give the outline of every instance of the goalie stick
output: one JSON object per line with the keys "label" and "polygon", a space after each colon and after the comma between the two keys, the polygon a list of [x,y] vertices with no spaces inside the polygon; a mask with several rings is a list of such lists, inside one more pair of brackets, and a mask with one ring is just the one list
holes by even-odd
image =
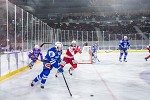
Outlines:
{"label": "goalie stick", "polygon": [[[45,42],[41,44],[40,47],[42,47],[46,44],[55,44],[50,42],[49,42]],[[69,45],[62,45],[65,46],[71,46]]]}

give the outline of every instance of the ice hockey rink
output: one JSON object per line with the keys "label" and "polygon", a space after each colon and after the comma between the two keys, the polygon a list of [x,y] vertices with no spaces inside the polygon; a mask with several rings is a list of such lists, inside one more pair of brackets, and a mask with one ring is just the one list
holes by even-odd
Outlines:
{"label": "ice hockey rink", "polygon": [[0,82],[0,100],[150,100],[150,60],[146,61],[145,60],[144,58],[150,53],[146,52],[129,52],[129,54],[127,58],[128,62],[120,62],[118,61],[119,53],[115,53],[111,52],[109,53],[102,53],[98,54],[98,59],[101,61],[91,64],[79,64],[77,69],[74,71],[72,76],[69,75],[68,70],[68,69],[70,65],[67,65],[64,69],[64,74],[72,94],[72,97],[70,96],[63,78],[61,74],[56,78],[54,75],[55,75],[56,69],[53,69],[47,80],[44,90],[40,88],[40,83],[37,84],[33,87],[30,86],[31,81],[42,71],[42,63],[35,65],[33,69],[28,69],[18,74]]}

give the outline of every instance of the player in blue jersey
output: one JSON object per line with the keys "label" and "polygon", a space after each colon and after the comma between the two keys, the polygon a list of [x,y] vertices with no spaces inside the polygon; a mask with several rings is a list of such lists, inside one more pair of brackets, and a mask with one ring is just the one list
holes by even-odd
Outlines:
{"label": "player in blue jersey", "polygon": [[126,58],[128,54],[128,50],[127,52],[128,48],[129,50],[130,44],[128,40],[128,37],[126,36],[124,36],[123,40],[120,41],[119,48],[120,52],[119,61],[122,62],[122,57],[124,53],[124,57],[123,61],[126,62],[127,62]]}
{"label": "player in blue jersey", "polygon": [[53,67],[57,68],[59,72],[63,72],[63,69],[59,66],[60,58],[61,60],[60,56],[61,58],[63,44],[60,42],[56,42],[55,45],[55,47],[53,47],[48,50],[46,55],[43,61],[43,71],[32,81],[31,86],[33,87],[35,84],[36,83],[39,81],[41,81],[41,88],[44,88],[44,86],[48,77],[48,75],[49,75],[51,70],[52,70]]}
{"label": "player in blue jersey", "polygon": [[92,58],[93,62],[95,62],[97,58],[97,53],[98,47],[98,43],[95,43],[92,47]]}
{"label": "player in blue jersey", "polygon": [[40,54],[41,60],[43,60],[43,56],[41,52],[41,50],[38,45],[34,45],[36,46],[29,52],[28,56],[31,60],[31,61],[29,65],[29,66],[31,70],[34,64],[38,59],[38,58]]}

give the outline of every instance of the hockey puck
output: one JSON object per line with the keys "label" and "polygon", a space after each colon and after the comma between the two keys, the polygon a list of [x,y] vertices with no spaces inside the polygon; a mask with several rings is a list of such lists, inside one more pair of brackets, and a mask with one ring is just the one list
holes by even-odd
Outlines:
{"label": "hockey puck", "polygon": [[93,97],[95,95],[92,94],[89,96]]}

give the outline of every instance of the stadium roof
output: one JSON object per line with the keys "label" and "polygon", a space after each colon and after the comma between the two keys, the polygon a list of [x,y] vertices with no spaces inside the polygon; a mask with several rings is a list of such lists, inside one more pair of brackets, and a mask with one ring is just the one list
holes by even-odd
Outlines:
{"label": "stadium roof", "polygon": [[60,15],[70,13],[78,13],[95,12],[115,12],[135,10],[138,11],[145,10],[149,10],[150,8],[150,0],[10,0],[11,2],[14,1],[16,3],[21,4],[24,8],[30,12],[31,12],[36,16],[42,19],[47,19],[52,16],[55,15]]}

